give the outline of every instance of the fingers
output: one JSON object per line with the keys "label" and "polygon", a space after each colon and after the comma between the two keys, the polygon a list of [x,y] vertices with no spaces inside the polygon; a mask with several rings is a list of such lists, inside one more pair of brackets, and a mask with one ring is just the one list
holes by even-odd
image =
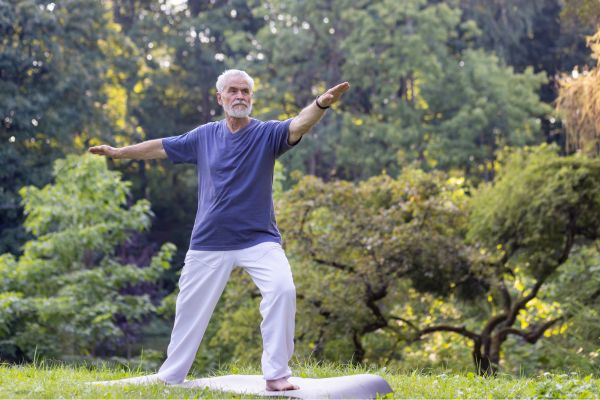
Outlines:
{"label": "fingers", "polygon": [[341,96],[344,93],[348,90],[350,86],[348,82],[343,82],[327,90],[324,94],[320,96],[320,101],[323,105],[328,106],[336,102]]}
{"label": "fingers", "polygon": [[100,155],[104,153],[103,149],[103,145],[101,146],[94,146],[89,148],[88,151],[93,154],[98,154]]}
{"label": "fingers", "polygon": [[343,82],[333,87],[326,92],[333,94],[334,96],[338,96],[342,94],[348,90],[350,86],[348,82]]}
{"label": "fingers", "polygon": [[101,145],[97,146],[89,147],[88,151],[93,154],[99,155],[110,156],[111,154],[110,149],[111,151],[111,147],[106,145]]}

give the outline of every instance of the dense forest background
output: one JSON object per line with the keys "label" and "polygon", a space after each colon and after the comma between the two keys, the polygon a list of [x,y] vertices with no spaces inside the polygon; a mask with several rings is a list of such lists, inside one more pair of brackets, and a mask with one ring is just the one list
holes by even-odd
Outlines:
{"label": "dense forest background", "polygon": [[[600,159],[600,71],[600,3],[596,0],[460,0],[291,1],[0,0],[0,361],[26,362],[38,357],[71,360],[136,360],[153,369],[164,356],[173,317],[178,275],[188,243],[196,207],[195,169],[162,161],[107,160],[84,154],[89,146],[103,143],[120,146],[183,133],[199,125],[222,118],[214,87],[217,76],[227,68],[245,69],[256,79],[254,118],[283,119],[292,117],[328,87],[347,80],[353,87],[299,146],[280,159],[274,184],[279,223],[295,276],[298,295],[297,358],[421,368],[433,367],[474,368],[480,373],[556,370],[598,371],[600,364]],[[201,371],[234,361],[260,362],[259,293],[241,272],[229,283],[194,364]]]}

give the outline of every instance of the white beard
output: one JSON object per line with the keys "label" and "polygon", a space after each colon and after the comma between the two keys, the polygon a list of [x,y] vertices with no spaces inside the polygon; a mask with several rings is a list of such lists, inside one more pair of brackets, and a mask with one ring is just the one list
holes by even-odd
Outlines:
{"label": "white beard", "polygon": [[224,105],[223,106],[224,110],[227,114],[228,115],[235,118],[245,118],[249,116],[252,110],[252,104],[248,104],[246,108],[240,108],[232,106]]}

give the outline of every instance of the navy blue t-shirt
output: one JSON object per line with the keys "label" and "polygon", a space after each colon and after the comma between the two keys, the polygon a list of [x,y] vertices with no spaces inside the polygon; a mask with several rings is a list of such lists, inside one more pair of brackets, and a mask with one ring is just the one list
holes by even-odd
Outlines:
{"label": "navy blue t-shirt", "polygon": [[202,125],[184,134],[163,139],[162,143],[169,159],[175,163],[191,163],[197,165],[198,187],[198,206],[190,244],[191,250],[236,250],[250,247],[263,242],[281,242],[281,236],[276,225],[272,195],[272,187],[275,159],[291,148],[287,141],[291,120],[263,122],[252,118],[248,125],[234,134],[229,130],[225,120]]}

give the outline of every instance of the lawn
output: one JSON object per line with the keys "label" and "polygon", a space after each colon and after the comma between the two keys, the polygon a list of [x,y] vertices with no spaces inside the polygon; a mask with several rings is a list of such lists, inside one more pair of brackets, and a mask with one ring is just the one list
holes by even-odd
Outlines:
{"label": "lawn", "polygon": [[[575,373],[567,374],[545,374],[535,377],[518,377],[503,375],[493,378],[481,378],[472,373],[428,372],[423,371],[401,372],[384,369],[370,369],[351,366],[340,366],[321,364],[294,365],[294,372],[296,376],[317,378],[364,373],[377,374],[385,378],[394,390],[393,398],[591,398],[598,399],[600,391],[600,379],[591,375],[581,376]],[[0,398],[7,398],[197,398],[214,399],[243,397],[196,389],[187,389],[161,385],[139,386],[98,386],[85,384],[89,381],[118,379],[143,375],[145,372],[128,369],[120,370],[107,367],[74,367],[65,365],[41,363],[37,365],[14,366],[0,365]],[[241,374],[261,374],[257,368],[232,366],[216,372],[212,375]],[[189,380],[200,376],[188,376]]]}

